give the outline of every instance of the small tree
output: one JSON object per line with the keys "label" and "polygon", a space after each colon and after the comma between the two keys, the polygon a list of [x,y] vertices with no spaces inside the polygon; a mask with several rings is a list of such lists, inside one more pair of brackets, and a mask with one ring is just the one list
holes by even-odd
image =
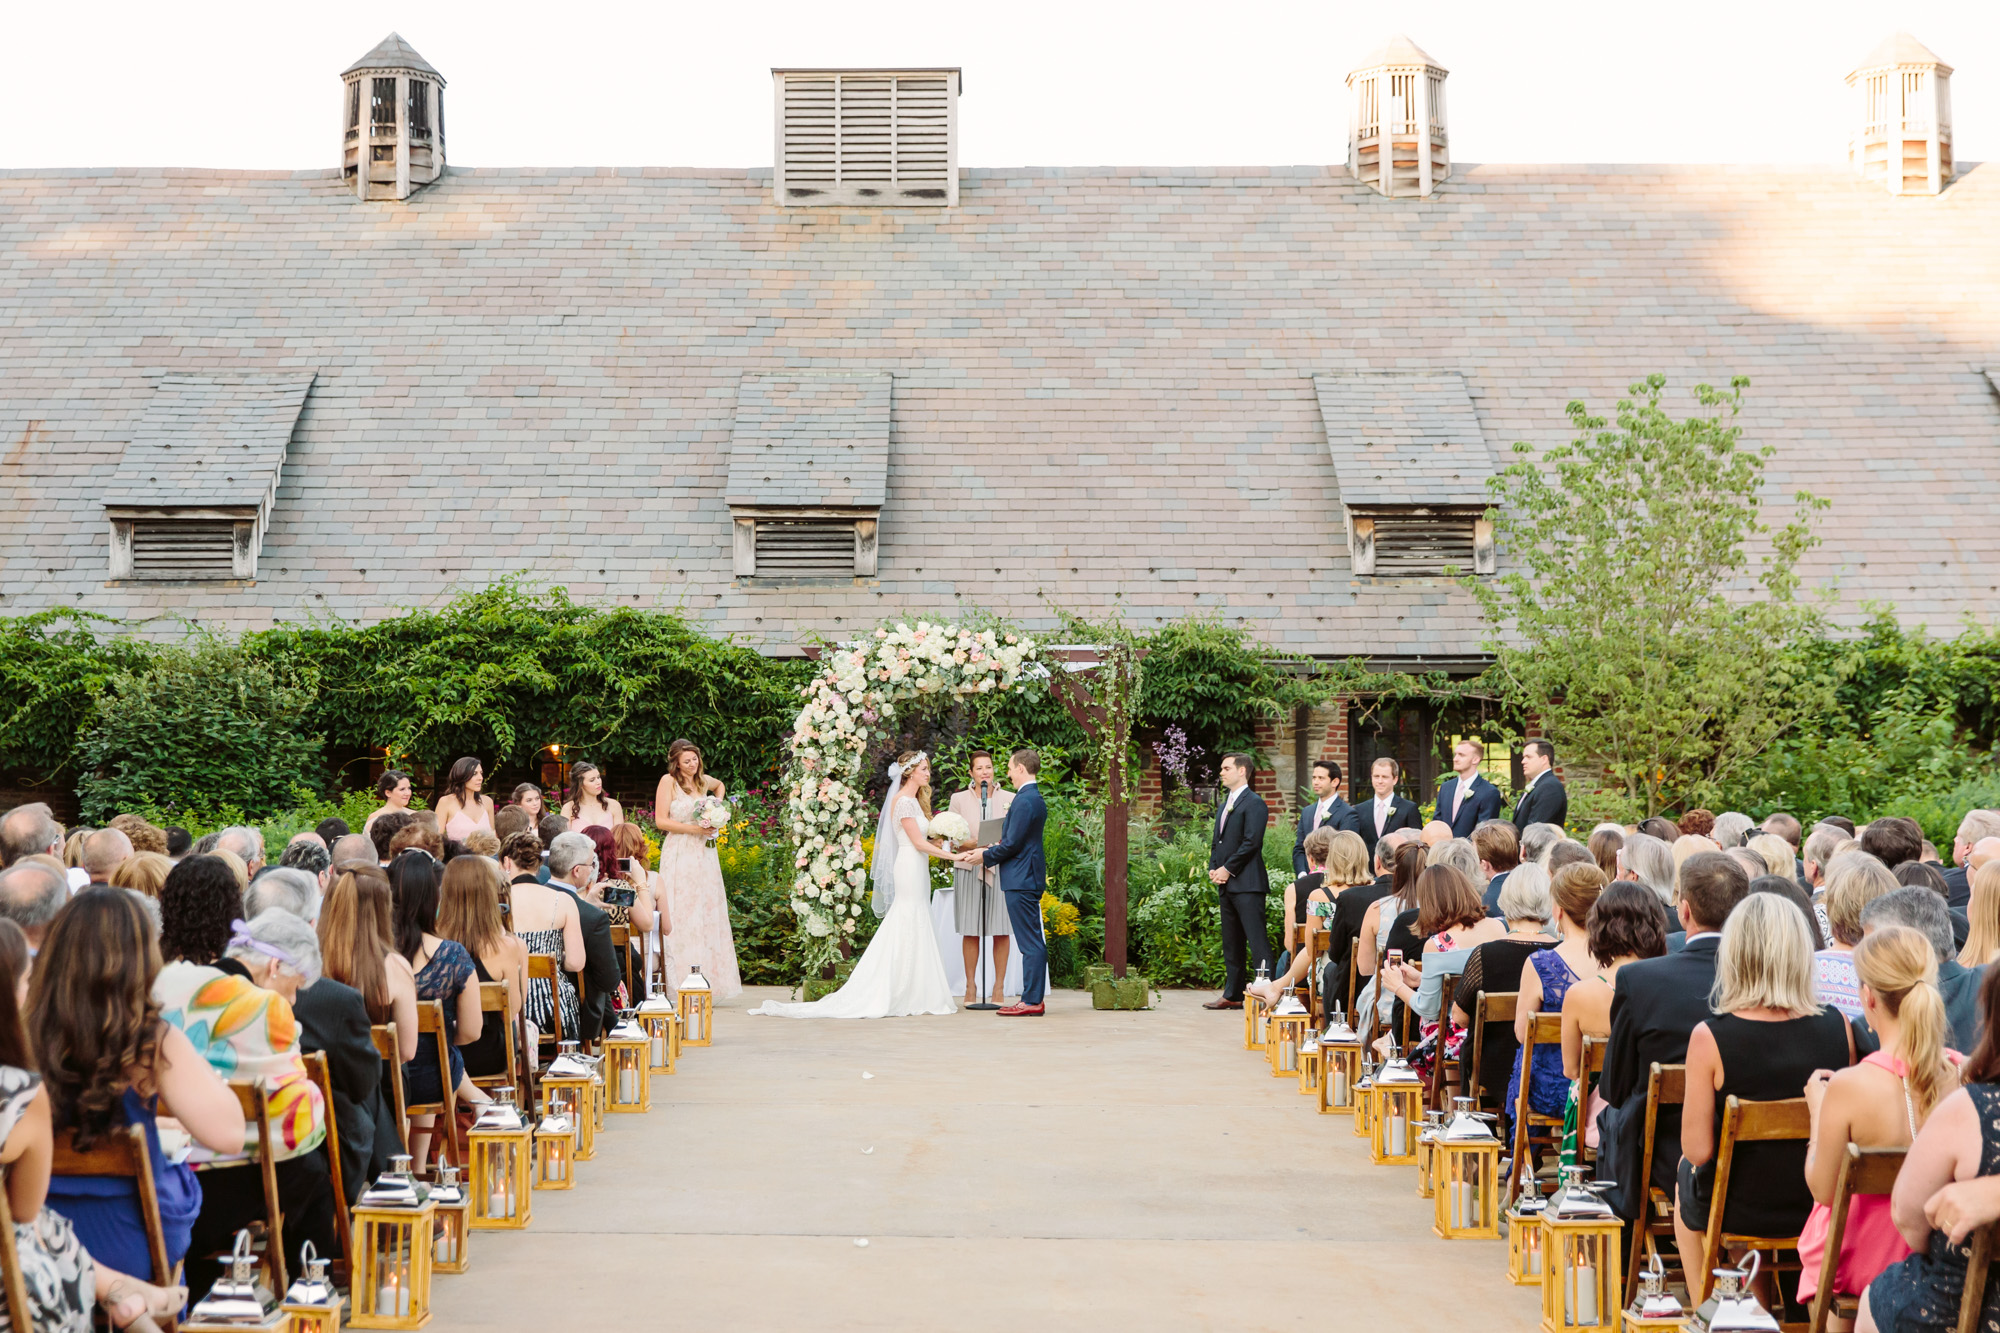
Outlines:
{"label": "small tree", "polygon": [[[1697,384],[1698,414],[1678,421],[1660,407],[1666,379],[1656,373],[1617,403],[1615,429],[1575,401],[1566,409],[1578,435],[1538,461],[1525,441],[1513,447],[1521,457],[1493,479],[1495,533],[1514,569],[1496,579],[1470,581],[1488,621],[1495,679],[1512,704],[1537,714],[1571,763],[1599,770],[1647,813],[1702,799],[1801,719],[1830,704],[1822,675],[1806,669],[1800,641],[1818,627],[1818,611],[1798,601],[1797,561],[1815,542],[1812,516],[1826,504],[1803,490],[1793,495],[1794,513],[1781,527],[1762,522],[1759,496],[1768,449],[1745,445],[1735,421],[1748,380],[1736,377],[1726,392]],[[1766,549],[1754,566],[1748,545],[1766,536]]]}
{"label": "small tree", "polygon": [[239,647],[210,642],[192,649],[166,648],[144,669],[119,674],[110,681],[77,751],[84,776],[78,788],[83,818],[94,823],[123,812],[149,812],[164,819],[182,812],[236,811],[253,820],[287,809],[325,787],[321,737],[307,733],[304,719],[314,700],[314,683],[282,680],[269,663],[253,660]]}

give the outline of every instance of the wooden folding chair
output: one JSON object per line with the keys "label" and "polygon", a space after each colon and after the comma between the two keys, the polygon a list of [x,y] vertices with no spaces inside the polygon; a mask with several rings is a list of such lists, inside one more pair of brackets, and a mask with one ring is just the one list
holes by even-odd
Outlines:
{"label": "wooden folding chair", "polygon": [[1426,1093],[1428,1105],[1433,1109],[1442,1110],[1449,1106],[1449,1096],[1445,1075],[1447,1066],[1455,1072],[1461,1064],[1463,1049],[1460,1057],[1447,1058],[1445,1053],[1451,1033],[1451,1017],[1458,978],[1446,975],[1442,980],[1436,1046]]}
{"label": "wooden folding chair", "polygon": [[[463,1168],[466,1164],[458,1131],[455,1084],[451,1077],[450,1048],[442,1000],[418,1001],[419,1059],[422,1055],[421,1036],[431,1035],[440,1073],[441,1095],[439,1101],[420,1104],[405,1104],[405,1116],[428,1115],[434,1117],[432,1152],[437,1162],[448,1161]],[[449,1147],[449,1159],[442,1149]]]}
{"label": "wooden folding chair", "polygon": [[29,1333],[36,1333],[23,1274],[16,1247],[15,1227],[5,1188],[5,1172],[0,1170],[0,1283],[4,1284],[5,1308],[9,1316],[11,1329]]}
{"label": "wooden folding chair", "polygon": [[[178,1269],[169,1265],[155,1179],[143,1127],[132,1125],[103,1133],[89,1150],[77,1150],[71,1136],[57,1132],[53,1145],[51,1176],[123,1177],[133,1179],[152,1266],[152,1283],[162,1286],[178,1285]],[[170,1333],[175,1321],[157,1320]]]}
{"label": "wooden folding chair", "polygon": [[639,993],[636,987],[631,944],[630,927],[613,923],[610,927],[610,936],[612,947],[620,960],[627,996],[631,1003],[636,1006]]}
{"label": "wooden folding chair", "polygon": [[[1903,1149],[1864,1149],[1850,1142],[1846,1146],[1832,1201],[1820,1278],[1810,1309],[1811,1333],[1824,1333],[1830,1315],[1837,1314],[1850,1321],[1858,1314],[1859,1298],[1835,1292],[1834,1282],[1853,1197],[1859,1195],[1890,1195],[1907,1152]],[[1978,1269],[1983,1280],[1984,1264]],[[1968,1287],[1973,1279],[1968,1271]]]}
{"label": "wooden folding chair", "polygon": [[493,1031],[503,1034],[502,1046],[505,1052],[504,1072],[480,1076],[467,1075],[474,1086],[489,1090],[505,1087],[519,1088],[519,1078],[515,1036],[509,1021],[509,987],[506,981],[479,982],[482,1032]]}
{"label": "wooden folding chair", "polygon": [[545,1045],[550,1052],[554,1051],[563,1039],[558,970],[553,956],[530,953],[527,960],[527,979],[531,990],[538,979],[548,983],[550,994],[550,1030],[538,1033],[538,1044]]}
{"label": "wooden folding chair", "polygon": [[[1477,993],[1474,1005],[1468,1010],[1476,1016],[1468,1039],[1474,1044],[1464,1081],[1467,1096],[1473,1099],[1476,1109],[1490,1109],[1484,1097],[1489,1091],[1481,1086],[1480,1075],[1487,1032],[1496,1025],[1503,1024],[1511,1032],[1519,992],[1488,993],[1482,991]],[[1499,1109],[1504,1087],[1492,1096],[1491,1109]]]}
{"label": "wooden folding chair", "polygon": [[1552,1045],[1559,1049],[1561,1038],[1561,1017],[1559,1013],[1540,1012],[1530,1016],[1527,1038],[1521,1043],[1520,1077],[1513,1114],[1512,1163],[1505,1205],[1510,1207],[1525,1183],[1534,1173],[1531,1146],[1559,1149],[1564,1117],[1552,1116],[1533,1112],[1531,1094],[1534,1054],[1537,1046]]}
{"label": "wooden folding chair", "polygon": [[1590,1098],[1601,1075],[1609,1038],[1599,1038],[1586,1035],[1582,1037],[1581,1068],[1583,1095],[1578,1112],[1577,1154],[1580,1163],[1595,1163],[1598,1150],[1591,1147],[1588,1140]]}
{"label": "wooden folding chair", "polygon": [[265,1207],[265,1265],[273,1281],[272,1291],[282,1291],[289,1286],[288,1266],[285,1259],[282,1209],[278,1193],[275,1169],[275,1150],[268,1120],[268,1101],[262,1083],[250,1080],[230,1080],[229,1084],[239,1101],[248,1131],[256,1135],[255,1165],[260,1174]]}
{"label": "wooden folding chair", "polygon": [[2000,1223],[1979,1228],[1967,1237],[1970,1253],[1966,1279],[1964,1283],[1956,1327],[1957,1333],[1978,1333],[1982,1326],[1982,1309],[1995,1248],[1994,1234]]}
{"label": "wooden folding chair", "polygon": [[[1649,1243],[1657,1254],[1659,1240],[1674,1238],[1673,1216],[1674,1200],[1653,1182],[1652,1169],[1659,1111],[1664,1106],[1679,1106],[1685,1102],[1685,1065],[1650,1065],[1647,1098],[1642,1121],[1642,1171],[1643,1189],[1641,1215],[1632,1228],[1631,1248],[1627,1268],[1624,1302],[1628,1307],[1636,1295],[1644,1256]],[[1662,1261],[1670,1275],[1684,1269],[1676,1252],[1670,1263],[1664,1255]],[[1689,1281],[1682,1271],[1683,1284]]]}
{"label": "wooden folding chair", "polygon": [[409,1154],[407,1110],[398,1032],[395,1023],[373,1025],[371,1033],[375,1046],[385,1065],[384,1078],[389,1087],[392,1111],[398,1131],[402,1154]]}
{"label": "wooden folding chair", "polygon": [[[1785,1279],[1799,1270],[1796,1252],[1799,1235],[1770,1237],[1728,1232],[1722,1227],[1729,1197],[1728,1188],[1736,1147],[1743,1142],[1810,1141],[1811,1118],[1803,1097],[1770,1101],[1743,1100],[1733,1096],[1726,1098],[1719,1135],[1715,1175],[1704,1242],[1704,1254],[1710,1258],[1701,1274],[1690,1276],[1690,1290],[1697,1305],[1708,1298],[1716,1258],[1732,1247],[1759,1251],[1768,1256],[1762,1270],[1771,1274],[1775,1290],[1786,1291],[1793,1285]],[[1779,1256],[1790,1252],[1794,1258],[1787,1264]]]}
{"label": "wooden folding chair", "polygon": [[341,1252],[338,1256],[328,1256],[330,1269],[336,1276],[344,1278],[350,1269],[352,1252],[351,1218],[346,1195],[338,1125],[327,1057],[323,1051],[303,1053],[303,1060],[309,1077],[320,1092],[325,1109],[326,1137],[324,1142],[333,1192],[336,1226]]}

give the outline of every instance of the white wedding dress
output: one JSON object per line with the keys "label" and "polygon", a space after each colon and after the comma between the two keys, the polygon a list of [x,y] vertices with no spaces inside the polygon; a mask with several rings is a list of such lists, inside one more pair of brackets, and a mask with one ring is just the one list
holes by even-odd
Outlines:
{"label": "white wedding dress", "polygon": [[930,917],[930,878],[928,856],[911,845],[903,830],[903,817],[915,818],[921,828],[925,821],[916,799],[902,796],[895,807],[894,895],[890,908],[847,981],[838,991],[812,1002],[768,1002],[749,1012],[782,1017],[859,1019],[927,1014],[953,1014],[956,1007]]}

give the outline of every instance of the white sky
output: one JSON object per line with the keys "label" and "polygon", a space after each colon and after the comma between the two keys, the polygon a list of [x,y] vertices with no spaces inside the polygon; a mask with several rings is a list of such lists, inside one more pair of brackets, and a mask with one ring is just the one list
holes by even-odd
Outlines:
{"label": "white sky", "polygon": [[0,85],[0,167],[84,166],[331,167],[337,159],[340,71],[395,29],[445,75],[450,157],[455,166],[568,165],[767,166],[771,156],[772,65],[957,65],[964,69],[961,164],[1294,164],[1345,160],[1345,73],[1386,37],[1405,31],[1447,69],[1453,159],[1468,162],[1831,162],[1843,158],[1854,105],[1842,77],[1893,29],[1908,29],[1956,69],[1951,94],[1958,156],[1976,162],[2000,151],[2000,4],[1992,0],[1676,0],[1672,3],[1285,3],[1098,0],[765,0],[731,4],[408,0],[363,6],[293,0],[0,4],[0,48],[10,55]]}

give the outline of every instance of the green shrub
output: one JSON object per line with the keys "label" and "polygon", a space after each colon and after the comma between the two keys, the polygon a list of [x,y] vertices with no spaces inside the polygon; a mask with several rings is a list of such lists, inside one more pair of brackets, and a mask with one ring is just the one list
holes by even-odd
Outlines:
{"label": "green shrub", "polygon": [[84,776],[78,789],[83,819],[99,823],[121,812],[147,810],[172,822],[201,821],[206,813],[230,810],[257,820],[297,806],[301,796],[315,798],[325,782],[321,737],[302,725],[315,700],[312,674],[289,680],[237,647],[206,641],[191,649],[163,648],[141,669],[116,674],[107,682],[93,721],[77,748]]}

